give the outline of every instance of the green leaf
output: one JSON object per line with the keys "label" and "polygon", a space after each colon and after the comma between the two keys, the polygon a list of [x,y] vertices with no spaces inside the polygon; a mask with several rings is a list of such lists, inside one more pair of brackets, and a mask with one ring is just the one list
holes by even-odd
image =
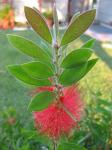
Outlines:
{"label": "green leaf", "polygon": [[87,62],[87,66],[86,70],[84,74],[84,76],[92,69],[98,60],[98,58],[94,59],[93,59]]}
{"label": "green leaf", "polygon": [[54,24],[56,36],[57,38],[59,31],[59,25],[57,12],[56,7],[56,3],[54,1],[53,8],[53,12]]}
{"label": "green leaf", "polygon": [[26,144],[24,146],[24,143],[21,147],[21,150],[28,150],[29,148],[29,144],[28,143]]}
{"label": "green leaf", "polygon": [[8,37],[9,40],[13,46],[25,54],[26,54],[32,57],[36,58],[41,61],[48,62],[52,61],[51,60],[47,53],[43,52],[45,51],[43,50],[38,46],[31,41],[24,38],[20,36],[14,35],[9,34]]}
{"label": "green leaf", "polygon": [[85,48],[80,48],[82,49],[78,49],[73,51],[66,56],[62,62],[61,67],[66,68],[71,68],[75,66],[79,65],[85,62],[91,57],[92,53],[91,49]]}
{"label": "green leaf", "polygon": [[49,29],[47,25],[44,17],[42,16],[40,12],[33,9],[29,7],[25,7],[25,14],[27,19],[29,23],[36,32],[46,41],[51,44],[52,42],[52,37]]}
{"label": "green leaf", "polygon": [[37,39],[37,44],[41,46],[40,47],[51,57],[53,56],[52,47],[52,45],[51,45],[46,42],[44,42],[46,41],[41,39],[41,41],[38,41]]}
{"label": "green leaf", "polygon": [[[38,133],[38,135],[36,131],[36,136],[35,139],[39,142],[44,145],[48,145],[46,146],[50,148],[52,145],[52,141],[50,140],[49,139],[49,138],[41,133]],[[52,149],[48,149],[50,150]],[[37,150],[38,150],[38,149],[37,148]],[[46,148],[46,150],[47,150],[47,149]]]}
{"label": "green leaf", "polygon": [[92,48],[93,45],[95,41],[95,39],[91,39],[85,43],[82,47],[83,48]]}
{"label": "green leaf", "polygon": [[75,13],[71,19],[70,24],[74,22],[76,18],[80,15],[80,12],[76,12],[78,13]]}
{"label": "green leaf", "polygon": [[62,62],[61,67],[66,68],[71,68],[75,66],[79,65],[85,62],[89,59],[92,54],[92,53],[91,49],[83,48],[79,49],[73,51],[66,56]]}
{"label": "green leaf", "polygon": [[51,84],[51,82],[47,79],[41,80],[33,78],[25,72],[21,66],[22,65],[11,65],[13,66],[8,66],[8,69],[12,75],[13,75],[18,79],[23,82],[31,85],[40,86],[50,86]]}
{"label": "green leaf", "polygon": [[59,80],[62,85],[67,86],[74,84],[80,80],[84,75],[87,65],[87,63],[83,63],[85,64],[82,64],[73,68],[69,69],[65,69],[60,76]]}
{"label": "green leaf", "polygon": [[95,8],[94,10],[90,10],[82,14],[77,17],[76,18],[68,27],[64,34],[62,38],[61,45],[62,46],[67,44],[73,41],[82,35],[89,27],[93,22],[95,17],[96,12]]}
{"label": "green leaf", "polygon": [[58,150],[87,150],[85,148],[81,146],[74,143],[64,143],[60,145],[59,144]]}
{"label": "green leaf", "polygon": [[48,91],[44,92],[42,92],[38,94],[32,99],[30,105],[29,103],[28,109],[31,111],[40,111],[48,107],[52,102],[54,98],[53,93]]}
{"label": "green leaf", "polygon": [[41,78],[39,79],[47,78],[53,76],[53,72],[49,66],[41,62],[35,61],[36,62],[24,63],[26,64],[21,64],[21,66],[25,71],[27,74],[34,78]]}

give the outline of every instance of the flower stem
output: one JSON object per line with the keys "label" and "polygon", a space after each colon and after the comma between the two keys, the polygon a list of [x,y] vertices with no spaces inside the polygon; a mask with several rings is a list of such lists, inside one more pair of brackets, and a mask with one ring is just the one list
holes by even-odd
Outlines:
{"label": "flower stem", "polygon": [[53,150],[57,150],[57,143],[54,139],[53,142]]}
{"label": "flower stem", "polygon": [[[61,92],[59,81],[58,82],[60,73],[59,61],[60,57],[59,52],[60,46],[58,45],[57,34],[56,29],[58,28],[55,28],[58,23],[58,20],[57,15],[58,14],[54,13],[54,20],[55,20],[53,28],[53,39],[52,43],[53,53],[53,62],[55,67],[54,82],[55,85],[54,85],[56,88],[56,99],[57,101],[60,97],[61,93],[60,90]],[[53,8],[55,12],[56,10],[55,0],[53,0]]]}
{"label": "flower stem", "polygon": [[54,59],[55,70],[54,81],[56,89],[57,94],[56,92],[57,95],[57,100],[60,96],[60,87],[58,79],[59,77],[59,64],[58,51],[59,47],[58,49],[58,44],[56,40],[54,40],[53,43]]}

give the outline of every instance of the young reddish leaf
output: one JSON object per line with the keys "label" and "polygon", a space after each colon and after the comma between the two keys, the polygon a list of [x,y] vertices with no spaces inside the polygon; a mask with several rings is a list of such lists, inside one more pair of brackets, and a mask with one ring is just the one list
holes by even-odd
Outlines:
{"label": "young reddish leaf", "polygon": [[47,25],[44,17],[42,16],[40,12],[33,9],[29,7],[25,7],[25,14],[27,19],[29,23],[36,32],[46,41],[51,44],[52,42],[52,37],[49,29]]}
{"label": "young reddish leaf", "polygon": [[41,62],[35,61],[36,62],[24,63],[26,64],[21,64],[21,66],[25,71],[27,74],[34,78],[38,78],[41,79],[50,77],[54,75],[53,72],[49,66]]}
{"label": "young reddish leaf", "polygon": [[91,39],[85,43],[82,47],[83,48],[92,48],[93,44],[94,46],[95,39]]}
{"label": "young reddish leaf", "polygon": [[89,59],[92,54],[92,53],[91,49],[85,48],[80,48],[82,49],[78,49],[73,51],[66,56],[62,62],[61,67],[66,68],[71,68],[85,62]]}
{"label": "young reddish leaf", "polygon": [[36,58],[41,61],[48,62],[52,61],[51,60],[51,59],[45,51],[43,50],[38,46],[31,41],[20,36],[14,35],[10,35],[9,33],[8,38],[9,40],[13,46],[25,54],[26,54],[32,57]]}
{"label": "young reddish leaf", "polygon": [[84,63],[80,65],[70,69],[65,69],[60,76],[59,80],[62,85],[67,86],[74,84],[80,80],[83,76],[86,70],[87,64],[88,63]]}
{"label": "young reddish leaf", "polygon": [[89,27],[93,22],[95,17],[96,12],[95,8],[94,10],[90,10],[82,14],[77,17],[76,18],[72,23],[71,22],[64,34],[62,38],[61,45],[62,46],[67,44],[73,41],[82,35]]}
{"label": "young reddish leaf", "polygon": [[21,81],[28,84],[38,86],[50,86],[51,84],[51,82],[47,79],[41,80],[33,78],[25,72],[21,66],[22,65],[11,65],[13,66],[8,66],[8,68],[11,74]]}
{"label": "young reddish leaf", "polygon": [[40,111],[48,107],[52,102],[54,98],[54,96],[52,92],[46,91],[47,92],[42,92],[36,95],[31,101],[28,107],[29,110],[32,111]]}
{"label": "young reddish leaf", "polygon": [[58,150],[87,150],[85,148],[81,146],[74,143],[62,143],[64,144],[60,144],[58,148]]}

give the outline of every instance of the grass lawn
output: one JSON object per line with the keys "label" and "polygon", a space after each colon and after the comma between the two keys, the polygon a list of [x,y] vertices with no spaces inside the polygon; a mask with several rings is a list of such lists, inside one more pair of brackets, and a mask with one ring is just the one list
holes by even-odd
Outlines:
{"label": "grass lawn", "polygon": [[[10,46],[6,37],[6,34],[12,33],[26,37],[36,42],[36,41],[40,40],[34,32],[30,30],[26,31],[0,31],[0,110],[2,110],[7,107],[14,107],[17,111],[22,116],[23,120],[27,118],[31,118],[27,110],[27,106],[29,102],[30,98],[29,93],[30,95],[30,87],[27,87],[16,80],[8,73],[6,66],[10,64],[14,64],[26,62],[31,58],[28,57],[23,54],[23,55],[17,50]],[[112,98],[112,72],[110,68],[112,68],[112,57],[111,59],[112,53],[112,49],[103,49],[101,46],[102,43],[96,42],[95,47],[95,51],[97,55],[101,58],[97,64],[92,70],[85,78],[81,80],[79,84],[83,93],[85,102],[86,101],[93,101],[93,96],[92,98],[91,92],[97,93],[101,93],[103,98],[110,99]],[[83,43],[84,40],[85,42],[88,38],[87,36],[83,36],[82,38],[77,40],[76,42],[71,44],[70,46],[71,48],[74,43],[76,47],[80,47]],[[108,65],[108,66],[103,62],[105,61]]]}

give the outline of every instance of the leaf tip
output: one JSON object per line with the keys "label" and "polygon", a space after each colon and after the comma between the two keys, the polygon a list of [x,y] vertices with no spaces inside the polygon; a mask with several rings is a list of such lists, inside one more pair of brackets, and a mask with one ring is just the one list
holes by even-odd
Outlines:
{"label": "leaf tip", "polygon": [[92,12],[90,13],[96,14],[96,9],[91,9],[86,12]]}
{"label": "leaf tip", "polygon": [[12,65],[8,65],[7,67],[6,65],[6,70],[12,75],[13,75],[12,71],[13,69]]}
{"label": "leaf tip", "polygon": [[27,19],[28,14],[30,14],[30,12],[28,11],[33,10],[35,10],[30,7],[26,6],[24,6],[24,12]]}
{"label": "leaf tip", "polygon": [[98,58],[93,59],[95,60],[96,63],[99,59],[100,58]]}
{"label": "leaf tip", "polygon": [[96,15],[96,9],[91,9],[90,11],[93,15],[94,19]]}
{"label": "leaf tip", "polygon": [[7,67],[6,65],[6,70],[8,70],[9,72],[10,68],[10,65],[8,65]]}
{"label": "leaf tip", "polygon": [[32,112],[30,105],[32,103],[30,102],[27,108],[27,111]]}
{"label": "leaf tip", "polygon": [[27,6],[24,6],[24,10],[25,12],[29,9],[31,8]]}

